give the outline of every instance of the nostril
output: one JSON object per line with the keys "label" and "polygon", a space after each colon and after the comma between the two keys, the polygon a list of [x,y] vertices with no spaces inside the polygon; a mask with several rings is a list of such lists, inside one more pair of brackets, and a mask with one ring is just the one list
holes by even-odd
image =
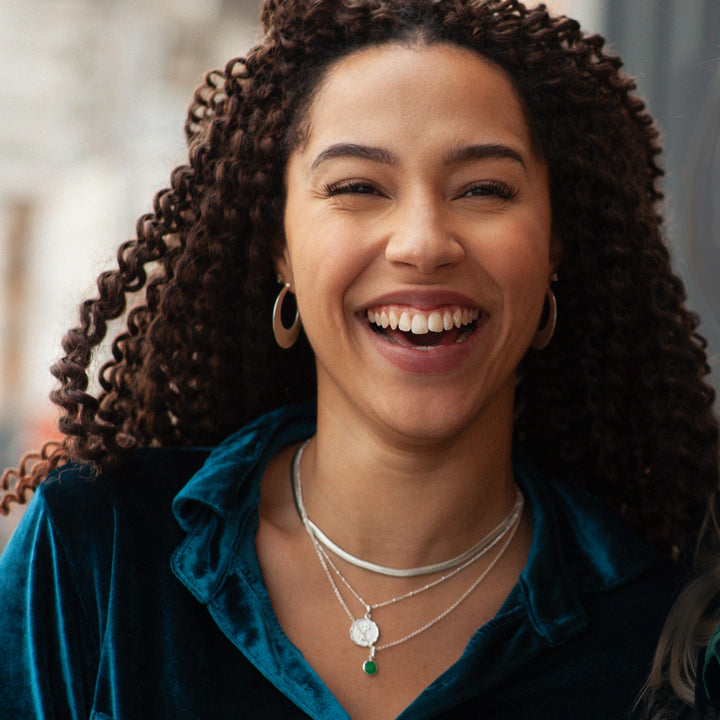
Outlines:
{"label": "nostril", "polygon": [[465,251],[462,244],[456,236],[442,228],[420,228],[406,227],[392,234],[386,243],[385,256],[390,262],[411,265],[425,275],[432,273],[441,267],[455,264],[463,260],[465,256]]}

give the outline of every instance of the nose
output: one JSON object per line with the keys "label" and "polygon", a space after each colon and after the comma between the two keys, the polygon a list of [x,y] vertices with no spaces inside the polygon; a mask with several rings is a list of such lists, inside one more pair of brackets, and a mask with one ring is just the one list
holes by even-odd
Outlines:
{"label": "nose", "polygon": [[431,274],[440,267],[454,264],[463,259],[466,253],[459,239],[450,228],[446,210],[441,202],[427,199],[409,204],[405,209],[399,209],[385,247],[385,258],[391,262],[412,266],[424,274]]}

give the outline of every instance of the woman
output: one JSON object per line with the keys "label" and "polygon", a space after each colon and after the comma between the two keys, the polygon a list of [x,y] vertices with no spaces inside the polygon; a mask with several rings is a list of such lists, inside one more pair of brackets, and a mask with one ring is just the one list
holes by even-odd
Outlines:
{"label": "woman", "polygon": [[[509,1],[269,0],[263,8],[265,38],[246,58],[210,75],[195,97],[187,127],[191,155],[119,253],[119,268],[100,277],[98,298],[82,305],[80,326],[65,336],[65,357],[55,366],[65,442],[16,482],[16,500],[43,480],[2,562],[5,667],[0,706],[22,717],[189,717],[443,718],[620,717],[628,713],[646,673],[676,578],[667,556],[687,559],[706,498],[717,483],[717,436],[704,352],[660,238],[656,132],[615,59],[603,54],[601,38],[583,36],[575,22]],[[110,321],[126,314],[127,330],[115,338],[97,397],[88,392],[87,367]],[[627,520],[656,550],[634,535]]]}

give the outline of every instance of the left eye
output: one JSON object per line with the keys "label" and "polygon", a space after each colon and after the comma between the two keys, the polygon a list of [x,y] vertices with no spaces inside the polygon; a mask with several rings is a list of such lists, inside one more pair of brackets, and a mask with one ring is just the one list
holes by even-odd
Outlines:
{"label": "left eye", "polygon": [[501,199],[512,199],[518,193],[515,189],[505,183],[497,181],[479,183],[468,188],[462,193],[460,197],[481,197],[486,196],[497,197]]}

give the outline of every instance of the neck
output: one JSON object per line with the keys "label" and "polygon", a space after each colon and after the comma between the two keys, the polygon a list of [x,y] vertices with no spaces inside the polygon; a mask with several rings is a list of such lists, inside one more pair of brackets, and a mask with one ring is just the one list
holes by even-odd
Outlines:
{"label": "neck", "polygon": [[305,504],[309,517],[331,539],[346,550],[369,561],[394,567],[409,567],[442,561],[467,549],[495,527],[511,510],[515,501],[515,488],[511,462],[512,415],[511,404],[503,418],[494,413],[491,421],[480,418],[464,432],[442,440],[414,442],[377,432],[365,425],[351,422],[320,404],[318,411],[318,431],[303,455],[301,466]]}

